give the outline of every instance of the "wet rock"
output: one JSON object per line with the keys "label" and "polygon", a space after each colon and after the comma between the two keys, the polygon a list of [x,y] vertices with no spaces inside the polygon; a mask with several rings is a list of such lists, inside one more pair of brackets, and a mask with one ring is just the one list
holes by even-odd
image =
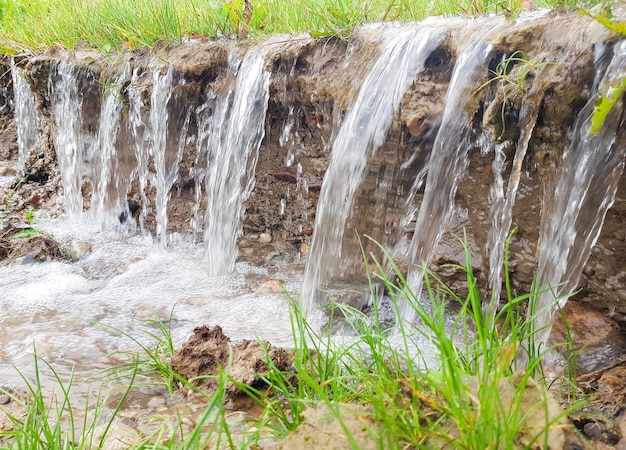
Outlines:
{"label": "wet rock", "polygon": [[[94,430],[93,435],[89,441],[83,443],[87,449],[94,450],[126,450],[139,442],[139,435],[137,431],[131,427],[120,422],[116,421],[110,424],[104,424],[97,426]],[[102,446],[98,445],[104,436],[104,442]]]}
{"label": "wet rock", "polygon": [[[562,310],[562,314],[556,313],[554,323],[548,345],[553,348],[567,360],[572,356],[571,352],[576,352],[576,363],[579,374],[585,374],[606,366],[620,358],[626,349],[626,342],[617,323],[599,312],[574,301],[569,301]],[[568,333],[571,340],[571,347],[568,349]],[[565,324],[568,323],[569,333]]]}
{"label": "wet rock", "polygon": [[580,429],[585,435],[589,439],[602,442],[606,444],[613,445],[617,444],[622,438],[622,433],[618,424],[611,416],[601,411],[593,409],[586,409],[569,414],[569,416],[578,429]]}
{"label": "wet rock", "polygon": [[295,184],[297,183],[298,175],[296,169],[292,167],[284,167],[272,173],[273,177],[277,180],[284,181]]}
{"label": "wet rock", "polygon": [[321,190],[322,182],[322,178],[316,176],[311,174],[304,174],[302,177],[302,182],[306,187],[307,191],[318,192]]}
{"label": "wet rock", "polygon": [[279,294],[284,293],[283,281],[278,279],[269,279],[261,282],[257,287],[257,292],[264,293]]}
{"label": "wet rock", "polygon": [[0,176],[13,176],[16,174],[16,170],[10,167],[0,166]]}
{"label": "wet rock", "polygon": [[[268,373],[267,361],[269,357],[277,369],[281,371],[290,371],[294,370],[289,356],[286,350],[275,347],[268,343],[260,343],[256,341],[244,340],[233,346],[228,338],[219,326],[210,327],[201,326],[194,329],[194,333],[188,341],[172,356],[171,365],[173,370],[199,387],[209,393],[215,392],[219,381],[213,378],[194,379],[203,376],[218,376],[220,368],[229,368],[229,376],[235,381],[257,387],[264,384],[259,375]],[[234,383],[228,381],[227,392],[229,396],[234,397],[241,394],[241,389]],[[232,352],[232,362],[229,367],[229,360]]]}
{"label": "wet rock", "polygon": [[23,263],[31,258],[38,262],[56,259],[62,259],[63,255],[58,242],[48,235],[40,232],[31,228],[21,228],[8,224],[0,230],[0,264],[8,264]]}
{"label": "wet rock", "polygon": [[91,246],[88,242],[82,241],[71,241],[67,248],[68,255],[70,259],[74,262],[78,261],[80,259],[91,252]]}
{"label": "wet rock", "polygon": [[577,384],[582,391],[593,396],[588,405],[589,408],[603,411],[613,416],[620,413],[626,406],[626,357],[608,366],[577,378]]}
{"label": "wet rock", "polygon": [[35,207],[36,206],[41,202],[41,198],[40,195],[36,194],[34,194],[24,201],[25,206],[26,205]]}
{"label": "wet rock", "polygon": [[[368,406],[341,403],[337,405],[338,413],[331,411],[327,405],[322,404],[307,408],[302,414],[304,421],[296,430],[280,442],[277,447],[280,450],[295,450],[320,449],[349,450],[356,448],[346,436],[351,436],[357,447],[364,450],[379,448],[372,436],[377,435],[376,422],[372,419],[373,413],[372,408]],[[337,415],[342,419],[338,420]]]}

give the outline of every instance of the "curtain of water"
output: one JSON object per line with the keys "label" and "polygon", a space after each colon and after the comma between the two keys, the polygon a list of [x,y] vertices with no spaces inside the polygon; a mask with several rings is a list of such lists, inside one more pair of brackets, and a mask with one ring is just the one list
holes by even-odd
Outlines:
{"label": "curtain of water", "polygon": [[[203,189],[205,183],[210,160],[211,166],[216,164],[216,151],[220,148],[222,140],[222,126],[225,122],[232,98],[232,89],[228,89],[220,95],[214,93],[209,96],[204,104],[200,106],[196,112],[198,128],[198,134],[196,142],[197,153],[193,171],[195,186],[195,201],[192,222],[192,229],[195,235],[203,234],[206,226],[201,208]],[[239,63],[231,59],[229,66],[231,70],[236,72]],[[209,159],[209,153],[212,159]],[[204,189],[208,192],[208,188]]]}
{"label": "curtain of water", "polygon": [[[416,223],[415,233],[410,246],[411,263],[407,280],[410,288],[418,297],[422,291],[423,267],[429,263],[432,258],[436,245],[446,228],[452,214],[457,186],[468,165],[469,137],[471,130],[471,119],[466,106],[474,93],[480,87],[488,73],[487,68],[492,51],[492,45],[482,40],[471,44],[462,50],[456,63],[445,101],[445,106],[441,126],[433,144],[424,194]],[[400,304],[399,319],[410,325],[415,319],[415,312],[409,304]]]}
{"label": "curtain of water", "polygon": [[[562,307],[577,285],[583,268],[600,233],[606,213],[615,200],[618,182],[623,170],[626,148],[622,145],[616,145],[616,135],[622,125],[620,115],[622,106],[620,101],[605,121],[600,131],[595,135],[591,133],[591,118],[596,100],[595,95],[582,110],[576,120],[570,145],[564,153],[551,204],[544,204],[540,237],[539,265],[537,276],[540,288],[534,327],[539,331],[535,338],[536,349],[545,343],[550,333],[553,313],[558,307]],[[615,45],[613,58],[599,84],[599,92],[605,92],[609,86],[613,86],[626,76],[626,41]]]}
{"label": "curtain of water", "polygon": [[50,71],[49,88],[53,106],[52,110],[56,129],[54,135],[54,141],[55,149],[60,168],[64,191],[66,213],[71,218],[79,218],[83,208],[83,201],[81,189],[83,178],[83,160],[85,149],[82,128],[82,101],[77,88],[76,77],[76,70],[73,65],[62,59],[54,70]]}
{"label": "curtain of water", "polygon": [[120,224],[119,214],[128,214],[128,208],[126,200],[126,195],[129,189],[127,181],[122,179],[117,172],[119,165],[119,156],[116,146],[117,137],[120,129],[121,115],[124,104],[119,87],[128,80],[130,67],[126,69],[113,83],[103,85],[103,101],[101,107],[100,118],[97,139],[98,154],[96,154],[93,163],[94,187],[91,200],[91,215],[100,225],[101,229],[117,228]]}
{"label": "curtain of water", "polygon": [[11,58],[11,70],[13,86],[15,118],[18,148],[18,170],[23,170],[26,161],[35,145],[38,143],[41,137],[40,132],[40,122],[36,102],[28,83],[15,63]]}
{"label": "curtain of water", "polygon": [[139,214],[139,224],[141,232],[145,234],[145,220],[148,210],[148,199],[146,193],[150,174],[148,165],[150,156],[149,139],[149,135],[148,130],[143,118],[145,107],[142,97],[145,88],[140,84],[141,69],[134,68],[131,78],[131,82],[128,88],[128,97],[129,105],[128,118],[130,131],[133,142],[133,146],[137,164],[130,177],[138,180],[138,189],[141,199],[141,204]]}
{"label": "curtain of water", "polygon": [[168,221],[167,206],[171,193],[171,189],[178,176],[178,169],[184,147],[189,120],[188,114],[181,131],[177,146],[168,145],[168,129],[169,113],[168,104],[174,91],[183,81],[182,79],[175,82],[175,70],[170,66],[164,74],[159,68],[153,72],[153,83],[151,96],[150,119],[151,153],[154,159],[156,174],[156,194],[155,198],[157,223],[156,228],[157,239],[161,248],[165,248],[167,244],[167,225]]}
{"label": "curtain of water", "polygon": [[210,275],[220,275],[233,270],[237,254],[236,240],[242,233],[241,218],[243,211],[243,204],[250,194],[254,184],[254,175],[259,148],[265,133],[265,117],[268,105],[270,72],[266,68],[264,45],[260,46],[247,54],[237,69],[232,60],[230,70],[237,70],[238,75],[231,106],[228,108],[230,92],[224,93],[216,101],[216,109],[211,117],[206,118],[212,122],[200,125],[204,132],[209,131],[211,135],[207,142],[207,167],[205,187],[208,201],[205,216],[205,233],[204,237]]}
{"label": "curtain of water", "polygon": [[333,145],[331,161],[325,176],[317,208],[313,239],[308,263],[306,267],[302,291],[302,306],[305,311],[312,311],[324,302],[317,290],[333,278],[342,275],[342,240],[346,231],[346,224],[352,212],[355,193],[364,177],[368,161],[382,144],[392,123],[394,113],[398,107],[406,90],[424,66],[426,59],[439,44],[445,34],[443,29],[423,27],[419,29],[386,27],[381,45],[381,54],[364,80],[359,92],[338,133]]}
{"label": "curtain of water", "polygon": [[485,304],[484,308],[488,317],[494,318],[500,301],[502,278],[502,271],[504,264],[504,257],[508,236],[511,226],[513,209],[522,171],[522,166],[538,115],[543,94],[537,93],[532,87],[524,98],[520,112],[519,124],[520,132],[512,167],[505,194],[501,175],[504,163],[502,150],[497,150],[493,165],[494,181],[491,190],[491,201],[492,223],[488,238],[488,247],[490,251],[490,269],[489,284],[492,291],[491,301]]}

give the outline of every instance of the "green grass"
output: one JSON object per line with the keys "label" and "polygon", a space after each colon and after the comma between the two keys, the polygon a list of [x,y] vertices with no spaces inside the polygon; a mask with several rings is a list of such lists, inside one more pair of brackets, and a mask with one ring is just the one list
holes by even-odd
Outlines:
{"label": "green grass", "polygon": [[176,43],[193,36],[217,37],[222,36],[258,36],[279,33],[291,33],[310,32],[313,36],[334,35],[345,37],[357,26],[366,22],[385,21],[416,21],[432,15],[471,15],[493,13],[504,14],[509,17],[517,15],[526,7],[571,8],[596,4],[597,0],[574,1],[570,0],[440,0],[424,1],[402,0],[251,0],[253,8],[246,8],[242,0],[221,1],[215,0],[0,0],[0,51],[11,54],[15,52],[45,50],[58,45],[71,49],[80,44],[88,44],[105,53],[126,48]]}
{"label": "green grass", "polygon": [[[521,433],[526,433],[528,414],[544,417],[546,422],[527,436],[528,443],[546,443],[551,431],[565,414],[553,416],[542,415],[547,403],[545,397],[529,405],[525,392],[528,387],[536,388],[532,377],[541,377],[541,355],[535,351],[533,321],[536,293],[513,297],[508,284],[509,300],[493,322],[484,315],[477,285],[471,270],[464,268],[469,292],[466,298],[459,298],[431,274],[427,276],[426,284],[432,309],[425,307],[407,287],[400,271],[396,268],[397,285],[387,277],[381,277],[396,307],[400,301],[409,302],[422,324],[417,326],[402,324],[399,336],[381,328],[377,306],[370,316],[343,305],[332,306],[330,313],[332,323],[336,307],[356,331],[357,339],[348,346],[335,342],[328,332],[321,334],[313,330],[295,307],[293,315],[296,375],[274,371],[266,378],[270,391],[247,390],[266,408],[259,427],[270,425],[282,437],[301,425],[300,413],[309,405],[323,403],[343,422],[337,403],[369,405],[375,426],[370,432],[378,448],[438,448],[444,444],[451,448],[512,448]],[[434,343],[440,362],[434,367],[419,367],[415,362],[423,359],[415,337]],[[446,325],[446,307],[451,300],[460,303],[460,312],[451,327]],[[514,396],[510,403],[502,402],[499,389],[502,383],[510,385]],[[517,366],[519,351],[524,353],[528,363],[523,368]],[[432,281],[442,288],[435,291]],[[345,429],[349,440],[354,437]],[[351,441],[353,447],[358,448],[356,441]],[[382,274],[382,264],[377,267]]]}

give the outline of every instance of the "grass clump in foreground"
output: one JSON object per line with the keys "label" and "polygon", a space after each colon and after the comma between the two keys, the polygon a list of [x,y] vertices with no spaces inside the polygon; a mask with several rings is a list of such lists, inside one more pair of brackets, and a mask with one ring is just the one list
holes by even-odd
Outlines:
{"label": "grass clump in foreground", "polygon": [[72,49],[78,44],[87,43],[106,53],[114,49],[177,43],[190,36],[235,36],[309,32],[314,36],[326,35],[347,36],[357,26],[367,22],[384,21],[414,21],[435,15],[456,15],[502,13],[508,16],[516,16],[525,8],[548,8],[586,6],[596,4],[598,0],[458,0],[413,1],[409,0],[245,0],[17,0],[0,0],[0,51],[9,54],[25,50],[38,50],[60,45]]}
{"label": "grass clump in foreground", "polygon": [[[162,369],[163,353],[155,354],[146,346],[141,347],[149,355],[135,364],[125,392],[132,389],[136,374],[157,361],[158,369],[170,385],[173,379],[206,397],[207,406],[192,430],[183,431],[181,416],[177,424],[166,418],[153,417],[153,432],[136,438],[127,448],[153,449],[258,448],[267,444],[266,439],[285,439],[286,448],[300,448],[308,442],[309,448],[323,448],[331,442],[344,448],[372,448],[389,449],[422,448],[497,449],[563,447],[564,414],[534,378],[541,375],[541,355],[529,351],[526,368],[516,367],[518,352],[533,348],[533,306],[537,293],[513,297],[507,280],[508,302],[494,320],[484,315],[476,281],[467,260],[467,298],[459,298],[430,274],[425,283],[430,305],[424,306],[408,288],[399,270],[394,266],[398,283],[381,276],[396,309],[400,302],[409,302],[421,322],[419,326],[400,323],[398,329],[383,329],[376,303],[370,316],[341,304],[330,308],[331,321],[339,312],[356,331],[356,336],[349,343],[341,342],[328,331],[320,332],[312,327],[294,303],[292,318],[294,339],[293,370],[279,371],[268,356],[268,372],[259,376],[261,383],[239,386],[245,394],[255,400],[263,410],[246,431],[232,431],[227,423],[226,386],[234,381],[228,377],[228,365],[216,376],[218,388],[211,396],[200,392],[192,383]],[[24,402],[29,419],[12,419],[14,431],[0,433],[13,439],[7,441],[12,448],[46,449],[95,448],[104,442],[126,395],[118,403],[113,415],[105,423],[105,432],[95,435],[95,422],[83,422],[81,433],[63,432],[55,425],[63,414],[74,417],[69,398],[69,387],[62,387],[63,398],[58,402],[44,403],[38,378],[29,388],[32,400]],[[155,321],[150,321],[165,338],[153,334],[160,353],[164,342],[169,342],[169,327]],[[451,299],[459,303],[460,311],[453,321],[446,312],[446,302]],[[420,349],[428,342],[435,348],[438,358],[436,363]],[[313,422],[315,413],[322,416],[321,422]],[[425,368],[421,361],[431,360],[430,366]],[[101,401],[94,410],[101,411]],[[86,443],[96,442],[92,448]]]}

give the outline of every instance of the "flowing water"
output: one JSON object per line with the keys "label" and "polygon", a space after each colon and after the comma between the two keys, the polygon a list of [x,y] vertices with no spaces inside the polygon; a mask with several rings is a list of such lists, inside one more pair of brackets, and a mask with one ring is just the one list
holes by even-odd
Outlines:
{"label": "flowing water", "polygon": [[[115,364],[117,351],[140,351],[124,334],[130,335],[149,347],[155,343],[145,332],[158,333],[157,329],[144,322],[156,316],[171,326],[173,339],[178,348],[197,325],[220,325],[232,340],[266,338],[276,345],[293,346],[287,296],[262,287],[274,278],[280,278],[288,292],[295,296],[300,286],[300,274],[289,268],[274,270],[238,263],[231,274],[215,277],[207,277],[208,268],[203,249],[186,236],[174,235],[169,237],[171,244],[166,250],[156,246],[150,236],[135,235],[126,237],[115,231],[102,232],[95,221],[84,218],[78,221],[41,220],[36,227],[51,234],[62,243],[69,246],[74,242],[88,242],[92,251],[75,263],[51,262],[40,264],[18,264],[0,268],[0,340],[3,344],[0,354],[0,376],[4,385],[22,385],[14,365],[29,377],[33,375],[33,351],[52,364],[61,377],[66,380],[73,368],[81,379],[83,372],[94,376],[93,369],[104,369]],[[53,384],[48,372],[43,370],[44,384]]]}
{"label": "flowing water", "polygon": [[118,136],[121,124],[121,115],[124,104],[121,99],[122,94],[119,87],[125,83],[129,76],[128,71],[124,71],[114,82],[105,86],[101,108],[97,139],[98,147],[92,164],[93,192],[91,199],[91,212],[94,218],[101,224],[101,228],[105,230],[112,229],[119,225],[119,214],[127,213],[127,194],[130,186],[120,162],[120,154],[117,150]]}
{"label": "flowing water", "polygon": [[17,137],[19,153],[18,168],[22,171],[26,160],[35,146],[40,141],[40,126],[38,114],[33,113],[37,111],[36,102],[28,83],[21,73],[21,69],[16,65],[13,59],[11,61],[11,70],[13,86]]}
{"label": "flowing water", "polygon": [[[353,203],[356,190],[363,180],[368,160],[373,156],[385,140],[395,112],[407,88],[423,68],[426,60],[444,36],[444,28],[424,27],[420,29],[384,27],[381,46],[381,54],[364,80],[357,97],[342,124],[333,146],[332,157],[320,195],[316,216],[315,233],[311,247],[311,254],[306,270],[302,296],[304,310],[311,311],[329,300],[318,291],[329,287],[329,283],[344,276],[346,263],[355,256],[343,254],[342,243],[345,233],[354,231],[345,229],[353,212]],[[369,296],[369,291],[365,291],[365,296]]]}
{"label": "flowing water", "polygon": [[505,163],[502,149],[496,149],[493,166],[494,180],[491,190],[491,196],[492,226],[489,233],[488,248],[490,249],[489,262],[490,271],[489,286],[492,292],[491,302],[485,302],[484,308],[487,315],[493,319],[500,305],[502,277],[507,239],[511,228],[514,206],[522,170],[522,165],[528,149],[528,145],[538,116],[542,96],[534,92],[531,87],[531,92],[524,98],[519,120],[520,134],[505,194],[501,172],[502,173]]}
{"label": "flowing water", "polygon": [[76,69],[67,61],[61,60],[55,69],[50,75],[49,87],[53,104],[53,113],[56,126],[56,131],[53,136],[62,178],[66,213],[71,218],[78,218],[82,214],[83,206],[82,186],[84,169],[83,168],[86,149],[86,144],[82,128],[81,114],[83,104],[78,92]]}
{"label": "flowing water", "polygon": [[[491,56],[492,45],[485,41],[478,41],[467,46],[456,63],[446,97],[445,106],[440,129],[434,143],[429,165],[424,195],[415,226],[415,234],[410,245],[411,267],[407,280],[412,291],[418,295],[422,290],[423,269],[431,260],[436,245],[448,225],[454,211],[454,198],[458,184],[469,162],[467,155],[470,148],[469,135],[471,131],[468,114],[464,106],[470,96],[483,84],[486,73],[485,68]],[[400,307],[399,318],[409,324],[415,320],[415,312],[408,303]]]}
{"label": "flowing water", "polygon": [[[594,96],[580,112],[574,125],[572,141],[564,154],[553,196],[544,205],[541,229],[537,278],[541,289],[536,308],[535,328],[540,330],[536,338],[538,345],[544,344],[549,336],[554,310],[563,306],[578,284],[584,266],[598,238],[607,212],[615,200],[619,179],[623,171],[626,149],[616,141],[617,128],[623,124],[619,116],[619,106],[608,116],[597,134],[591,133],[591,120],[596,100]],[[609,86],[614,86],[626,76],[626,41],[615,45],[611,61],[597,87],[597,92],[606,92]]]}
{"label": "flowing water", "polygon": [[153,86],[151,94],[151,104],[149,120],[150,140],[150,152],[154,159],[156,174],[155,180],[156,186],[156,196],[155,200],[156,212],[156,232],[159,244],[163,248],[167,246],[167,229],[168,221],[167,206],[172,187],[178,176],[178,166],[182,156],[189,119],[188,113],[183,125],[179,128],[180,134],[176,140],[171,139],[168,132],[170,127],[170,114],[168,106],[171,98],[177,88],[183,82],[182,78],[175,80],[174,68],[170,66],[163,74],[160,68],[153,71]]}
{"label": "flowing water", "polygon": [[246,55],[241,63],[231,61],[231,70],[239,72],[231,104],[229,109],[231,92],[225,93],[215,100],[216,106],[214,114],[200,122],[200,135],[207,135],[207,167],[205,187],[208,200],[205,215],[205,231],[204,236],[210,275],[218,275],[231,272],[234,267],[237,255],[236,240],[242,235],[241,219],[243,212],[243,203],[248,197],[254,185],[254,176],[259,147],[265,133],[265,122],[258,119],[265,117],[268,105],[270,72],[266,69],[265,54],[261,48]]}

